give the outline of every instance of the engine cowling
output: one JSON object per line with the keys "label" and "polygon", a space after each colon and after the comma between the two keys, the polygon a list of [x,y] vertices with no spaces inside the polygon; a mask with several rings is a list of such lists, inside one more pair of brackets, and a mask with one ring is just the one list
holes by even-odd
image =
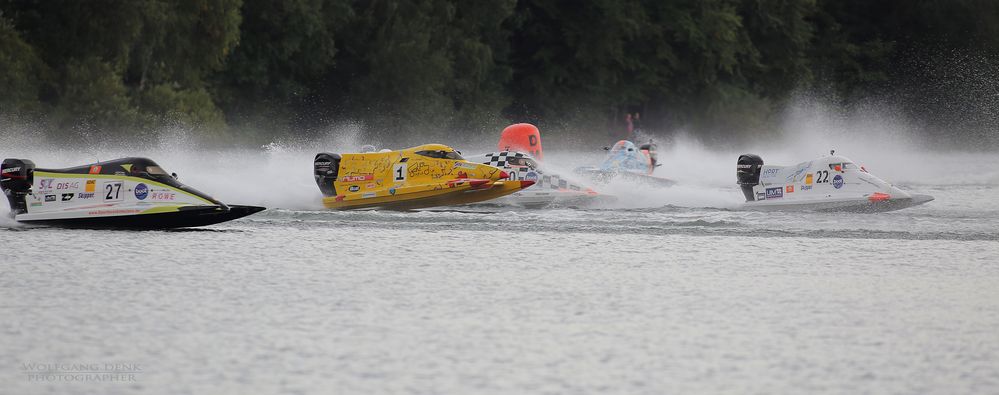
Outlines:
{"label": "engine cowling", "polygon": [[755,197],[753,191],[753,187],[759,184],[761,169],[764,163],[760,156],[753,154],[742,154],[737,161],[737,181],[741,188],[747,201],[754,201]]}
{"label": "engine cowling", "polygon": [[0,166],[0,188],[4,193],[8,200],[13,214],[19,214],[27,212],[27,208],[25,198],[31,191],[35,166],[33,162],[29,160],[19,159],[5,159]]}
{"label": "engine cowling", "polygon": [[334,184],[337,178],[341,158],[339,154],[325,153],[318,153],[314,160],[314,176],[317,184],[324,196],[335,196],[337,193]]}
{"label": "engine cowling", "polygon": [[646,153],[650,160],[651,164],[650,175],[658,165],[658,157],[657,148],[656,144],[650,141],[649,143],[641,145],[640,150]]}

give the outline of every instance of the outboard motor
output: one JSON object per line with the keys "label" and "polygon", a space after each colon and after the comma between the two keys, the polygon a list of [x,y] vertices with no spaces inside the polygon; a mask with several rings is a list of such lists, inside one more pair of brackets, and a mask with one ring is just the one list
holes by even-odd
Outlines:
{"label": "outboard motor", "polygon": [[644,144],[640,146],[640,151],[646,151],[651,161],[651,168],[654,170],[655,167],[657,167],[658,160],[657,151],[657,145],[650,140],[649,144]]}
{"label": "outboard motor", "polygon": [[27,212],[26,197],[31,191],[31,187],[33,183],[33,173],[36,165],[30,160],[14,159],[5,159],[0,166],[0,188],[4,193],[9,201],[12,214],[21,214]]}
{"label": "outboard motor", "polygon": [[761,169],[764,163],[760,156],[753,154],[744,154],[739,157],[737,164],[737,180],[745,196],[747,202],[756,200],[753,191],[753,187],[759,184]]}
{"label": "outboard motor", "polygon": [[334,196],[337,194],[333,183],[337,178],[341,158],[338,154],[324,153],[318,153],[314,160],[314,176],[317,184],[324,196]]}

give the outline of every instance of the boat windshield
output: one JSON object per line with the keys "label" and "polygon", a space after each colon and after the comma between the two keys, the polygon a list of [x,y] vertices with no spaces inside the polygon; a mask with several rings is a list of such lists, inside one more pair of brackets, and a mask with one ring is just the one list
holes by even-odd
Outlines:
{"label": "boat windshield", "polygon": [[527,158],[508,158],[507,163],[512,166],[522,166],[527,167],[531,169],[537,169],[537,164],[534,160]]}
{"label": "boat windshield", "polygon": [[422,151],[416,151],[415,154],[427,157],[439,159],[460,160],[465,160],[459,153],[455,151],[433,150],[424,150]]}
{"label": "boat windshield", "polygon": [[143,178],[155,181],[174,187],[181,188],[187,190],[190,188],[181,183],[169,173],[155,163],[151,161],[144,163],[136,161],[128,167],[128,175],[136,177]]}
{"label": "boat windshield", "polygon": [[145,171],[151,175],[169,175],[167,172],[160,167],[155,165],[151,166],[148,166]]}
{"label": "boat windshield", "polygon": [[844,162],[842,163],[829,163],[829,170],[841,171],[852,170],[859,168],[853,163],[849,162]]}

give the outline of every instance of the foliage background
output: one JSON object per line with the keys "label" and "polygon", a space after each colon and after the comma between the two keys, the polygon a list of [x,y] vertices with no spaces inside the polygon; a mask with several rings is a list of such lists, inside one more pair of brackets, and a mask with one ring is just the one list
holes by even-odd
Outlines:
{"label": "foliage background", "polygon": [[494,131],[511,122],[531,121],[552,132],[599,136],[621,134],[625,113],[641,112],[643,128],[668,131],[682,129],[707,139],[732,139],[766,133],[789,102],[802,95],[817,96],[844,108],[884,103],[925,128],[994,137],[999,122],[996,56],[999,45],[999,2],[987,0],[520,0],[461,1],[455,0],[0,0],[0,114],[8,119],[31,120],[53,135],[82,130],[112,135],[130,135],[180,124],[210,138],[247,140],[311,134],[335,122],[356,122],[385,137],[436,131],[438,136]]}

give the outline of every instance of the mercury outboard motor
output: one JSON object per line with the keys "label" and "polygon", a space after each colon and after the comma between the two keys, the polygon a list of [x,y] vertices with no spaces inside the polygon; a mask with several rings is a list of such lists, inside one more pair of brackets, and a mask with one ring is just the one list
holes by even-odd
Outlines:
{"label": "mercury outboard motor", "polygon": [[643,151],[647,152],[651,162],[651,167],[653,171],[658,165],[657,147],[655,143],[654,144],[650,139],[649,143],[641,145],[639,149]]}
{"label": "mercury outboard motor", "polygon": [[4,159],[0,168],[0,188],[6,196],[9,202],[12,214],[19,214],[26,213],[27,209],[25,197],[31,192],[31,187],[33,183],[33,173],[36,165],[30,160],[14,159]]}
{"label": "mercury outboard motor", "polygon": [[314,160],[314,176],[317,184],[324,196],[334,196],[337,194],[333,183],[337,178],[341,158],[339,155],[330,153],[318,153]]}
{"label": "mercury outboard motor", "polygon": [[753,191],[753,187],[759,184],[761,169],[764,163],[760,156],[753,154],[744,154],[739,157],[737,164],[737,180],[745,196],[747,202],[756,200]]}

